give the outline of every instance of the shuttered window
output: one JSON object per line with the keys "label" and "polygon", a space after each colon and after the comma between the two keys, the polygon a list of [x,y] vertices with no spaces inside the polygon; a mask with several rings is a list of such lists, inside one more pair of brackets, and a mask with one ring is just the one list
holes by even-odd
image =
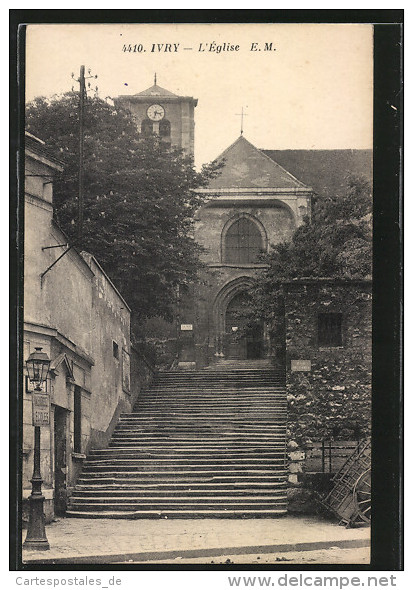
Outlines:
{"label": "shuttered window", "polygon": [[148,136],[152,135],[153,131],[153,122],[148,119],[144,119],[142,122],[141,127],[141,131],[142,135],[147,136]]}
{"label": "shuttered window", "polygon": [[159,124],[159,135],[162,137],[170,137],[171,133],[171,125],[169,121],[167,120],[162,120]]}

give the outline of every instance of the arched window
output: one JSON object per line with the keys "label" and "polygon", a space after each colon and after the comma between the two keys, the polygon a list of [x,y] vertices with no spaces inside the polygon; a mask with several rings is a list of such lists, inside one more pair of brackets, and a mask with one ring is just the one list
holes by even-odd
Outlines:
{"label": "arched window", "polygon": [[171,125],[169,121],[167,120],[162,120],[159,124],[159,133],[160,137],[164,138],[170,137],[171,133]]}
{"label": "arched window", "polygon": [[263,251],[263,242],[260,230],[255,223],[246,217],[242,217],[234,222],[227,231],[225,238],[225,250],[224,261],[228,263],[252,263],[257,262],[258,255]]}
{"label": "arched window", "polygon": [[146,136],[146,137],[151,135],[153,132],[153,122],[148,119],[144,119],[142,122],[141,127],[141,131],[142,135]]}

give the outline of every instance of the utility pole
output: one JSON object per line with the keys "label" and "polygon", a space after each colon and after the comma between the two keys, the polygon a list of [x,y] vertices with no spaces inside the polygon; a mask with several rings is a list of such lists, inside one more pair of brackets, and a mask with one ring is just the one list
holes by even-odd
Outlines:
{"label": "utility pole", "polygon": [[[79,168],[78,177],[78,228],[77,245],[79,249],[82,249],[83,243],[83,211],[84,207],[83,190],[84,155],[84,105],[87,94],[86,85],[86,79],[93,78],[97,79],[97,75],[93,76],[89,75],[88,78],[85,78],[85,65],[80,65],[80,74],[78,80],[80,86],[79,91],[79,145],[78,164]],[[89,68],[88,72],[90,75],[91,71]],[[88,83],[88,87],[90,90],[90,83]],[[74,74],[72,72],[72,78],[74,78]],[[94,90],[97,91],[97,86]]]}
{"label": "utility pole", "polygon": [[83,161],[84,139],[84,124],[83,126],[84,112],[85,86],[85,67],[83,64],[80,68],[80,76],[78,81],[80,85],[79,96],[79,160],[78,191],[78,247],[81,251],[83,243]]}

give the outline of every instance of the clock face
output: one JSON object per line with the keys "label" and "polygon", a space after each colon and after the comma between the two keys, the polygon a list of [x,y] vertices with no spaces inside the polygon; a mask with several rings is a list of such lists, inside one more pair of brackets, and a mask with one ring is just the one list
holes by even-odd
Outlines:
{"label": "clock face", "polygon": [[157,104],[152,104],[154,105],[149,106],[147,110],[147,115],[150,120],[155,121],[159,121],[163,119],[165,114],[165,110],[164,109],[161,105]]}

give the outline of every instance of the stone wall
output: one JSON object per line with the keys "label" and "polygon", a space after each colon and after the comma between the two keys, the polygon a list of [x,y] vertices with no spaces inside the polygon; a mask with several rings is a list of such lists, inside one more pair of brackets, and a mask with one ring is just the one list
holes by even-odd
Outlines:
{"label": "stone wall", "polygon": [[[315,478],[306,472],[306,448],[312,442],[325,439],[342,440],[356,440],[369,436],[371,424],[371,340],[372,334],[371,311],[371,281],[327,280],[292,281],[283,285],[285,312],[286,378],[288,413],[287,440],[289,456],[290,509],[310,503],[314,507],[314,494],[318,486],[323,491],[330,476]],[[322,346],[319,341],[318,317],[320,313],[342,314],[342,342],[340,346]],[[299,494],[297,488],[303,488]]]}

